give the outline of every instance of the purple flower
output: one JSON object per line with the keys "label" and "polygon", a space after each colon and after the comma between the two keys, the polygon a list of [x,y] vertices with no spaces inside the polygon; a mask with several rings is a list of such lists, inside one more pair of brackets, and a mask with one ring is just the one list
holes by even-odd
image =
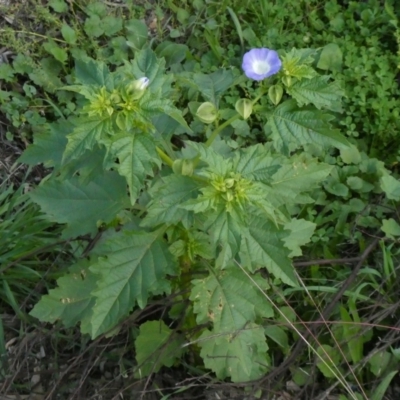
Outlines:
{"label": "purple flower", "polygon": [[277,73],[281,68],[282,64],[276,51],[265,48],[255,48],[244,54],[243,60],[242,67],[246,76],[254,80],[260,81],[268,77]]}

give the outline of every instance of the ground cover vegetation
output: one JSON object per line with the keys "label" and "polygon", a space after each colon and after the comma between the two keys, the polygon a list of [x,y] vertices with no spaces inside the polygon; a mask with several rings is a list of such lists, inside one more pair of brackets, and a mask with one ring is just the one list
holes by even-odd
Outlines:
{"label": "ground cover vegetation", "polygon": [[319,399],[396,399],[399,395],[399,219],[400,183],[398,179],[400,117],[400,12],[391,1],[205,1],[95,1],[30,0],[23,3],[0,2],[0,106],[1,114],[0,257],[0,383],[3,393],[40,398],[112,398],[175,399],[207,398]]}

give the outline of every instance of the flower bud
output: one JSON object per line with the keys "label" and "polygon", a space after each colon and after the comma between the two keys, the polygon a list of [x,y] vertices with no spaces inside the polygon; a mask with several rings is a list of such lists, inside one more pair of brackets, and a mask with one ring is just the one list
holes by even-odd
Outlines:
{"label": "flower bud", "polygon": [[132,100],[136,100],[140,99],[143,95],[150,82],[148,78],[147,77],[143,77],[134,81],[128,86],[127,91],[128,93],[132,95]]}
{"label": "flower bud", "polygon": [[193,160],[182,159],[178,159],[173,162],[172,168],[175,174],[186,176],[190,176],[193,174],[194,168]]}
{"label": "flower bud", "polygon": [[282,98],[283,94],[283,89],[281,85],[274,85],[270,87],[268,91],[268,95],[270,99],[274,105],[278,105],[280,102]]}
{"label": "flower bud", "polygon": [[210,102],[205,102],[201,104],[197,110],[196,115],[198,119],[202,122],[206,124],[210,124],[216,120],[217,116],[218,113],[216,108],[215,105]]}
{"label": "flower bud", "polygon": [[236,110],[245,121],[252,113],[252,109],[253,105],[252,106],[252,101],[248,99],[240,99],[236,102],[235,107]]}
{"label": "flower bud", "polygon": [[286,87],[290,87],[292,83],[292,79],[290,75],[289,75],[282,77],[282,81]]}
{"label": "flower bud", "polygon": [[227,188],[231,188],[233,187],[235,183],[235,179],[231,178],[229,178],[225,180],[225,184]]}

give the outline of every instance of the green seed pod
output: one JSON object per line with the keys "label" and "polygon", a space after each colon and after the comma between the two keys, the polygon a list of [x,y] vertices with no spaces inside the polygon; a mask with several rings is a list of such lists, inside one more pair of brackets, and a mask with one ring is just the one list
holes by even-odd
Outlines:
{"label": "green seed pod", "polygon": [[252,109],[253,105],[251,100],[247,99],[240,99],[236,102],[235,107],[236,111],[240,114],[242,118],[246,120],[252,113]]}
{"label": "green seed pod", "polygon": [[234,186],[235,182],[236,181],[232,178],[229,178],[225,180],[225,184],[227,188],[232,188]]}
{"label": "green seed pod", "polygon": [[283,90],[282,86],[277,84],[270,87],[268,91],[268,95],[270,99],[274,105],[278,105],[280,102],[282,98],[283,94]]}
{"label": "green seed pod", "polygon": [[282,79],[283,84],[287,87],[290,87],[292,83],[292,79],[290,75],[286,75],[288,76],[284,76]]}
{"label": "green seed pod", "polygon": [[187,176],[191,176],[193,174],[194,168],[193,160],[179,159],[178,159],[173,162],[172,168],[175,174]]}
{"label": "green seed pod", "polygon": [[196,115],[198,119],[202,122],[206,124],[210,124],[214,122],[217,118],[218,112],[214,104],[210,102],[205,102],[201,104],[197,110]]}

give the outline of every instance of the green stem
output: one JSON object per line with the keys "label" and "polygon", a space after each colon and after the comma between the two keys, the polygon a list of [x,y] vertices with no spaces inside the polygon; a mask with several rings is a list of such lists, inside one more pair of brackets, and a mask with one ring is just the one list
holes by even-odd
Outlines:
{"label": "green stem", "polygon": [[213,142],[221,131],[228,126],[233,122],[239,118],[241,117],[239,116],[241,115],[237,114],[232,117],[216,128],[212,133],[208,139],[205,144],[207,146],[205,147],[210,147]]}
{"label": "green stem", "polygon": [[[210,147],[213,142],[219,133],[233,122],[242,116],[239,115],[241,114],[237,114],[232,117],[216,128],[205,143],[206,147]],[[256,104],[265,93],[265,91],[261,90],[259,94],[252,102],[253,105]]]}
{"label": "green stem", "polygon": [[172,168],[173,164],[173,160],[162,150],[158,147],[156,147],[156,150],[159,155],[165,164],[166,164]]}
{"label": "green stem", "polygon": [[261,90],[258,96],[252,101],[252,105],[256,104],[265,93],[265,91]]}

